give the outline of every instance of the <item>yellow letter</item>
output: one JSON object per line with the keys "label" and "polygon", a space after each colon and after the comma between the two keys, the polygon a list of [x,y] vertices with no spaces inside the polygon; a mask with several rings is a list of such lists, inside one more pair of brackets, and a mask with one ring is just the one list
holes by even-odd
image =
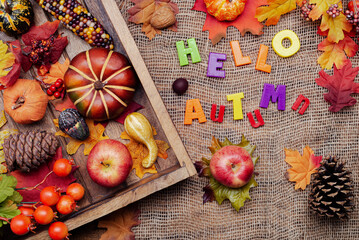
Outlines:
{"label": "yellow letter", "polygon": [[233,119],[235,120],[239,120],[243,119],[243,115],[241,99],[245,98],[243,92],[240,93],[232,94],[231,95],[227,95],[227,100],[229,101],[233,101]]}

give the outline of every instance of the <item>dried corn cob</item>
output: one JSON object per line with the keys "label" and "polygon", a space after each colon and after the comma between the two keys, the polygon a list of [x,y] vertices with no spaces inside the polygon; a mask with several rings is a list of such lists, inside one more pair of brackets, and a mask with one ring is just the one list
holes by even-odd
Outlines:
{"label": "dried corn cob", "polygon": [[112,37],[108,34],[101,24],[91,14],[87,9],[76,0],[36,0],[40,6],[59,20],[70,30],[90,44],[90,46],[95,47],[102,47],[110,49],[114,49],[113,41]]}

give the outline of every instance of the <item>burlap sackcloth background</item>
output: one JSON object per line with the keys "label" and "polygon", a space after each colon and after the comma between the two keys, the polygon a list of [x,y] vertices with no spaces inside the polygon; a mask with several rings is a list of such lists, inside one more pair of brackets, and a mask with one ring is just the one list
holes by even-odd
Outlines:
{"label": "burlap sackcloth background", "polygon": [[[307,201],[309,189],[294,191],[294,184],[287,181],[284,175],[289,166],[285,163],[284,148],[298,149],[302,154],[302,150],[307,144],[319,155],[335,154],[347,162],[347,167],[352,170],[355,189],[356,202],[358,202],[359,170],[358,145],[359,104],[344,109],[337,113],[328,112],[328,104],[323,100],[323,95],[327,90],[317,85],[315,81],[321,68],[316,62],[320,53],[316,47],[324,38],[316,34],[318,23],[307,23],[301,17],[298,9],[280,18],[278,25],[264,28],[264,35],[254,36],[248,33],[241,37],[239,30],[232,27],[228,29],[226,38],[214,46],[208,38],[208,32],[201,32],[206,17],[204,13],[191,10],[195,1],[174,0],[179,5],[178,24],[178,33],[166,30],[151,41],[141,31],[142,26],[127,22],[128,26],[136,42],[174,123],[193,161],[198,161],[203,156],[210,157],[209,147],[212,135],[222,139],[227,136],[232,142],[239,142],[243,133],[257,148],[254,154],[261,157],[256,167],[258,187],[250,189],[251,200],[237,213],[226,200],[221,206],[214,202],[202,205],[202,188],[208,183],[208,179],[195,176],[174,186],[145,198],[139,202],[141,224],[134,229],[136,239],[359,239],[359,208],[355,210],[350,220],[345,222],[331,221],[314,216],[309,210]],[[280,57],[270,48],[267,63],[273,67],[270,74],[254,70],[260,43],[271,46],[271,40],[276,33],[284,29],[290,29],[297,33],[301,42],[301,49],[295,56],[285,59]],[[258,109],[264,83],[287,85],[286,104],[286,111],[278,111],[276,104],[270,103],[269,108],[260,110],[266,125],[257,129],[252,128],[245,113]],[[175,42],[195,37],[203,62],[180,67]],[[201,125],[196,121],[188,127],[183,124],[186,99],[199,98],[208,121]],[[228,54],[224,65],[226,79],[210,78],[206,76],[209,51]],[[226,101],[226,95],[244,91],[243,108],[244,120],[234,121],[232,103]],[[252,64],[235,68],[229,41],[239,40],[243,54],[251,57]],[[310,99],[311,104],[303,117],[290,108],[300,93]],[[184,96],[177,96],[172,90],[172,81],[182,76],[190,81],[189,89]],[[209,117],[212,103],[226,105],[226,110],[223,123],[212,122]],[[118,0],[123,16],[128,19],[127,10],[134,5],[128,0]],[[355,56],[352,60],[354,66],[359,66],[359,57]]]}

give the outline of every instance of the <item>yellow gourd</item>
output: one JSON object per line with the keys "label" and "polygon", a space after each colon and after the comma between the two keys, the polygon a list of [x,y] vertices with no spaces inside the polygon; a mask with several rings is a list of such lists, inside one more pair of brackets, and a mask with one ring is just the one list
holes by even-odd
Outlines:
{"label": "yellow gourd", "polygon": [[143,115],[139,113],[136,112],[129,114],[126,118],[124,122],[124,127],[127,134],[134,140],[145,145],[149,149],[149,153],[143,160],[141,165],[145,168],[150,168],[155,162],[157,158],[158,152],[158,148],[153,136],[153,132],[152,127],[147,118]]}

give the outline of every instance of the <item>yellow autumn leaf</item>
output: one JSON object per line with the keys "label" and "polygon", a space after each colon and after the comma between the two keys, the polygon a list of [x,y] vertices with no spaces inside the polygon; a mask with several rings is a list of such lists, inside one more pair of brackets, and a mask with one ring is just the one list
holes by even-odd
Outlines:
{"label": "yellow autumn leaf", "polygon": [[50,69],[48,73],[43,76],[44,79],[43,80],[44,82],[49,84],[53,83],[58,79],[63,79],[66,72],[67,71],[70,64],[70,61],[67,57],[64,63],[57,62],[54,64],[52,64]]}
{"label": "yellow autumn leaf", "polygon": [[7,52],[8,50],[8,45],[4,43],[0,40],[0,77],[5,76],[8,74],[9,70],[5,70],[11,67],[15,62],[15,57],[13,53],[9,52]]}
{"label": "yellow autumn leaf", "polygon": [[330,5],[338,3],[338,1],[336,0],[310,0],[309,3],[315,5],[313,9],[310,11],[309,18],[313,20],[318,20],[328,9]]}
{"label": "yellow autumn leaf", "polygon": [[325,13],[322,17],[320,28],[320,30],[324,32],[328,30],[328,41],[337,43],[345,37],[344,32],[350,32],[352,28],[352,25],[347,21],[345,16],[342,14],[334,18],[329,15],[329,14]]}
{"label": "yellow autumn leaf", "polygon": [[[88,126],[90,132],[90,136],[85,140],[83,141],[72,138],[68,135],[60,130],[54,135],[70,138],[70,140],[67,144],[66,149],[68,154],[71,155],[75,154],[80,146],[84,143],[84,155],[89,155],[90,152],[95,145],[100,141],[105,139],[109,139],[109,137],[103,135],[105,130],[105,127],[101,124],[100,123],[96,125],[94,124],[94,120],[85,119]],[[53,121],[56,127],[59,127],[58,123],[58,119],[54,119]]]}
{"label": "yellow autumn leaf", "polygon": [[268,6],[261,6],[256,9],[256,13],[255,17],[257,18],[259,22],[263,22],[267,19],[265,25],[269,26],[271,25],[275,25],[277,24],[279,20],[281,15],[285,14],[295,9],[296,9],[296,3],[301,1],[297,0],[268,0]]}
{"label": "yellow autumn leaf", "polygon": [[317,169],[320,165],[322,158],[321,156],[315,156],[313,150],[307,145],[303,150],[303,156],[297,150],[285,149],[285,161],[293,167],[287,170],[289,177],[289,181],[296,182],[295,186],[295,190],[300,189],[304,190],[310,182],[311,175],[317,171]]}

